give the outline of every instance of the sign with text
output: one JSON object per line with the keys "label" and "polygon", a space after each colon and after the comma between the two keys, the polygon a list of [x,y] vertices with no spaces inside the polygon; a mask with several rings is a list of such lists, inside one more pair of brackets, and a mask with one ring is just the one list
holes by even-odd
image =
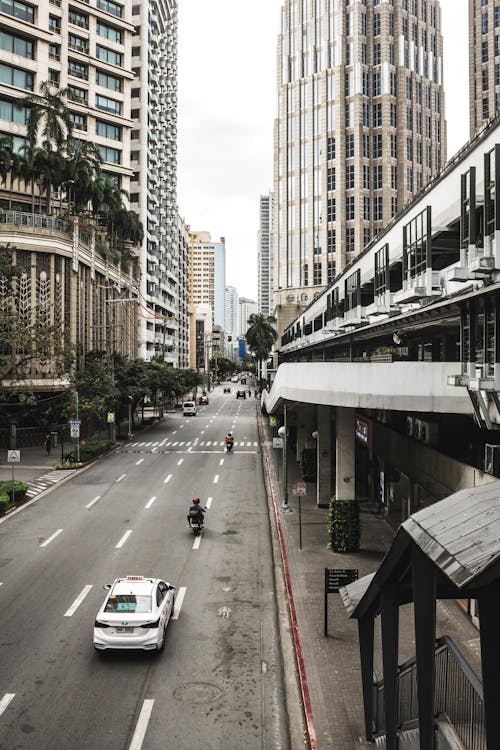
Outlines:
{"label": "sign with text", "polygon": [[361,444],[365,446],[370,448],[372,445],[372,425],[371,420],[357,415],[355,421],[355,436],[357,441]]}
{"label": "sign with text", "polygon": [[350,584],[358,579],[358,569],[329,569],[325,568],[325,593],[338,593],[340,588]]}
{"label": "sign with text", "polygon": [[79,438],[80,436],[80,424],[81,424],[80,420],[71,420],[69,424],[70,424],[70,434],[71,438]]}
{"label": "sign with text", "polygon": [[298,482],[293,484],[292,485],[292,494],[295,496],[306,496],[306,486],[305,482]]}

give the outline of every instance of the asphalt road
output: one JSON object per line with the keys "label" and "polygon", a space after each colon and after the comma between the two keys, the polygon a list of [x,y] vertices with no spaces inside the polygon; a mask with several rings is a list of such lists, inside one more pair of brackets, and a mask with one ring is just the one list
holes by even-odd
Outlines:
{"label": "asphalt road", "polygon": [[[223,395],[221,386],[194,418],[174,413],[113,455],[103,459],[0,525],[0,750],[142,750],[216,750],[289,748],[284,701],[269,523],[258,441],[254,399],[236,401],[235,394]],[[102,586],[127,573],[160,577],[178,586],[176,607],[162,654],[133,652],[97,654],[92,647],[94,617],[105,596]],[[205,535],[195,540],[186,525],[186,513],[192,497],[198,495],[208,506]],[[236,443],[234,454],[226,456],[222,444],[228,429],[233,431]]]}

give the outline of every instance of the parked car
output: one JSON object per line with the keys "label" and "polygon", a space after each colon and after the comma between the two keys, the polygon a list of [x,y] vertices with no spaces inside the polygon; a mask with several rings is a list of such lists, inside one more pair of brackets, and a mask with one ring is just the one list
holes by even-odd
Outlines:
{"label": "parked car", "polygon": [[174,609],[176,587],[162,579],[148,578],[138,575],[131,575],[116,579],[108,586],[109,590],[104,602],[98,612],[95,620],[93,641],[95,650],[118,649],[127,650],[131,649],[152,650],[161,651],[164,645],[166,628]]}
{"label": "parked car", "polygon": [[199,405],[207,405],[209,404],[209,400],[207,395],[201,395],[199,398]]}
{"label": "parked car", "polygon": [[244,390],[238,390],[236,393],[236,397],[237,399],[241,398],[246,399],[246,391]]}
{"label": "parked car", "polygon": [[185,401],[183,404],[183,416],[196,416],[196,405],[194,401]]}

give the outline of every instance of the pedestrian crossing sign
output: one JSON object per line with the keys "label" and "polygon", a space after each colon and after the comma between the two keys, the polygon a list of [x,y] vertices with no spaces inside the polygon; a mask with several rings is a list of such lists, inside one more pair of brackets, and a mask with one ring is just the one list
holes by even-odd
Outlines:
{"label": "pedestrian crossing sign", "polygon": [[7,461],[10,463],[19,463],[20,461],[20,450],[8,450],[8,454]]}

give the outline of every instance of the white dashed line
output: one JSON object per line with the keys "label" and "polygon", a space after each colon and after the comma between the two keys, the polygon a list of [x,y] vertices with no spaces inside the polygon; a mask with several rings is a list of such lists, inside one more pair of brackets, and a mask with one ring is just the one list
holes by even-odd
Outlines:
{"label": "white dashed line", "polygon": [[102,497],[99,495],[97,496],[85,506],[87,509],[91,508],[94,504],[98,502],[98,500]]}
{"label": "white dashed line", "polygon": [[86,597],[93,586],[91,585],[86,585],[82,591],[70,607],[64,614],[65,617],[71,617]]}
{"label": "white dashed line", "polygon": [[129,747],[129,750],[141,750],[144,739],[150,719],[154,703],[154,699],[145,699],[142,706],[132,740]]}
{"label": "white dashed line", "polygon": [[193,543],[192,548],[194,550],[198,549],[200,547],[201,539],[201,534],[200,534],[196,536]]}
{"label": "white dashed line", "polygon": [[178,466],[182,464],[184,459],[181,458],[177,463]]}
{"label": "white dashed line", "polygon": [[178,619],[186,591],[186,587],[180,587],[177,592],[174,608],[171,618],[174,620]]}
{"label": "white dashed line", "polygon": [[220,459],[219,464],[221,467],[224,463],[224,459]]}
{"label": "white dashed line", "polygon": [[115,546],[116,550],[122,547],[132,532],[132,530],[127,530],[120,540]]}
{"label": "white dashed line", "polygon": [[137,465],[141,464],[144,460],[144,458],[139,459],[136,463],[136,465]]}
{"label": "white dashed line", "polygon": [[45,547],[59,535],[63,530],[64,529],[58,529],[57,531],[53,533],[50,537],[40,544],[40,547]]}
{"label": "white dashed line", "polygon": [[125,478],[126,474],[125,472],[124,474],[120,475],[116,480],[117,483],[121,481],[121,480]]}
{"label": "white dashed line", "polygon": [[156,496],[152,496],[145,506],[145,509],[149,509],[152,505],[156,499]]}
{"label": "white dashed line", "polygon": [[15,694],[13,693],[6,693],[2,698],[0,701],[0,716],[5,710],[9,704],[15,696]]}
{"label": "white dashed line", "polygon": [[165,484],[169,482],[172,477],[172,474],[169,474],[164,480],[164,482]]}
{"label": "white dashed line", "polygon": [[209,510],[213,499],[211,496],[207,498],[206,505],[205,507]]}
{"label": "white dashed line", "polygon": [[217,473],[214,477],[213,483],[216,484],[217,484],[219,479],[219,475]]}

